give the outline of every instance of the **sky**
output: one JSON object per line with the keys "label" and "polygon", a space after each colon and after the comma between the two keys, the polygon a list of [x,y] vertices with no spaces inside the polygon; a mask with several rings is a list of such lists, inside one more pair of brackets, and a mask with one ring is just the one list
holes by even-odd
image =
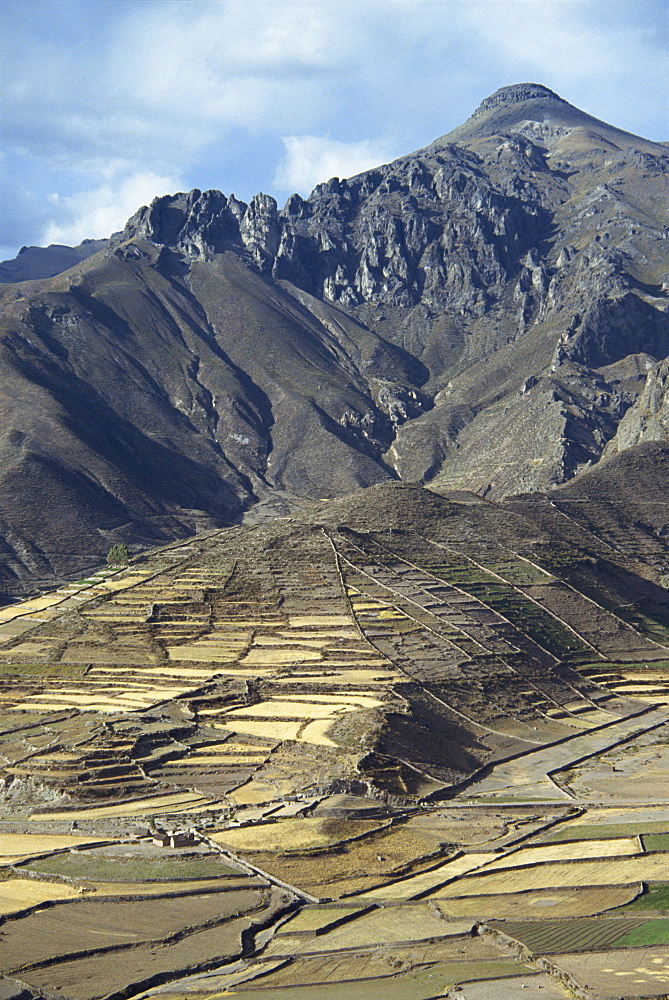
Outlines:
{"label": "sky", "polygon": [[669,0],[3,0],[0,112],[2,130],[0,260],[12,258],[23,245],[76,244],[85,238],[102,238],[123,227],[129,215],[156,196],[183,190],[216,188],[247,201],[260,190],[272,194],[281,206],[294,190],[305,196],[322,180],[351,175],[421,147],[463,122],[484,98],[502,86],[522,82],[542,83],[591,115],[657,141],[669,140]]}

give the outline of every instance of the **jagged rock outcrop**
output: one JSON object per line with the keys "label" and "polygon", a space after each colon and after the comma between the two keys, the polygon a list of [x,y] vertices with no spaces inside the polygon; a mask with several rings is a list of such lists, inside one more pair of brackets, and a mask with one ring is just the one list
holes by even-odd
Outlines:
{"label": "jagged rock outcrop", "polygon": [[635,404],[628,409],[618,426],[615,436],[606,447],[603,458],[608,458],[644,442],[669,442],[669,357],[649,369],[644,388]]}

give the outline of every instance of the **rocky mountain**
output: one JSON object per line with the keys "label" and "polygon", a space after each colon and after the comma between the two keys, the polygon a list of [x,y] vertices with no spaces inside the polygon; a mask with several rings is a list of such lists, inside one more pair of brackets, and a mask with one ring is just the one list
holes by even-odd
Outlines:
{"label": "rocky mountain", "polygon": [[669,354],[669,149],[594,119],[538,84],[505,87],[484,101],[466,123],[417,152],[347,180],[330,179],[305,199],[294,194],[282,210],[265,194],[247,204],[213,190],[163,197],[138,212],[102,249],[52,278],[17,283],[5,264],[1,325],[3,386],[0,489],[3,587],[8,592],[89,566],[114,540],[142,546],[236,519],[252,505],[292,496],[333,497],[386,480],[399,479],[477,492],[492,498],[554,488],[643,440],[664,440],[662,362]]}
{"label": "rocky mountain", "polygon": [[107,245],[108,241],[104,239],[98,240],[87,239],[75,248],[54,243],[46,247],[23,246],[15,259],[2,262],[0,266],[0,282],[5,283],[52,277],[71,267],[95,253]]}

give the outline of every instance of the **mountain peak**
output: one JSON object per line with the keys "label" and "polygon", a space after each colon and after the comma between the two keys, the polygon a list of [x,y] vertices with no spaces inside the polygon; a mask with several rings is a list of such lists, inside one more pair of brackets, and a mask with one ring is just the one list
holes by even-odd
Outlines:
{"label": "mountain peak", "polygon": [[632,146],[657,152],[657,144],[623,131],[582,111],[544,85],[533,83],[519,83],[500,88],[482,102],[465,122],[446,135],[432,143],[430,149],[451,142],[465,142],[495,135],[512,133],[533,122],[543,126],[569,130],[577,128],[590,130],[621,148]]}
{"label": "mountain peak", "polygon": [[519,83],[500,88],[491,95],[483,100],[470,117],[470,121],[491,111],[503,108],[509,108],[529,100],[553,100],[569,106],[567,102],[557,94],[541,84],[529,83]]}

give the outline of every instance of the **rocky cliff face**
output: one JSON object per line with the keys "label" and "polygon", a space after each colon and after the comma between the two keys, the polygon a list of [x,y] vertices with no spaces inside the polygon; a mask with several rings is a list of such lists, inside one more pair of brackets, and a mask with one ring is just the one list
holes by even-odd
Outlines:
{"label": "rocky cliff face", "polygon": [[[564,480],[597,460],[636,391],[635,386],[607,383],[600,370],[643,352],[657,359],[669,354],[669,247],[666,223],[669,157],[666,148],[599,122],[537,84],[504,88],[484,101],[466,124],[417,153],[348,180],[333,179],[319,186],[307,200],[293,195],[281,212],[268,196],[257,196],[248,206],[214,192],[162,199],[130,220],[124,238],[138,234],[176,248],[186,256],[210,256],[232,248],[262,272],[334,304],[419,359],[428,370],[434,409],[418,421],[403,422],[385,456],[399,475],[466,483],[474,472],[465,454],[476,451],[478,468],[472,483],[501,495],[518,487],[539,489]],[[491,431],[490,403],[503,401],[507,423],[532,440],[530,451]],[[487,475],[487,467],[508,467],[505,474]]]}
{"label": "rocky cliff face", "polygon": [[618,425],[615,435],[606,447],[603,457],[608,458],[644,442],[669,442],[669,359],[666,358],[657,364],[650,366],[644,388],[634,405],[629,408]]}
{"label": "rocky cliff face", "polygon": [[[504,88],[484,101],[464,125],[415,153],[347,180],[332,178],[306,199],[294,194],[282,209],[266,194],[247,204],[214,190],[157,198],[96,254],[52,280],[4,286],[2,338],[6,387],[0,512],[16,578],[57,565],[63,524],[73,533],[81,515],[93,550],[122,537],[139,544],[231,518],[273,491],[326,497],[395,477],[475,490],[492,497],[554,486],[597,464],[605,448],[625,448],[647,432],[629,430],[648,404],[638,400],[647,372],[669,354],[669,150],[598,121],[537,84]],[[30,495],[47,481],[58,515],[45,521]]]}

